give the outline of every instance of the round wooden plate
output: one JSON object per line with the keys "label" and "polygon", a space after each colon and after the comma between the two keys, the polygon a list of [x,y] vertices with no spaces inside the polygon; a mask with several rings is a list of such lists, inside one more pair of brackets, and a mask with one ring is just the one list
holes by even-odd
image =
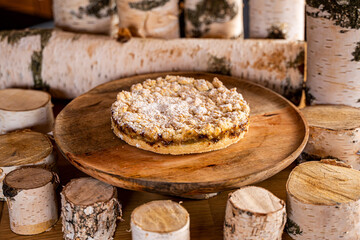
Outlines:
{"label": "round wooden plate", "polygon": [[[297,108],[284,98],[270,90],[255,84],[232,77],[205,73],[180,73],[160,73],[137,76],[121,79],[103,84],[80,96],[67,105],[58,116],[56,120],[54,133],[56,142],[64,155],[70,162],[82,171],[96,178],[116,186],[128,189],[146,191],[172,195],[189,196],[217,192],[239,187],[267,179],[288,166],[301,153],[308,139],[308,125]],[[129,145],[115,136],[111,130],[110,111],[111,104],[116,100],[116,94],[122,90],[129,90],[131,85],[152,78],[168,74],[173,74],[211,80],[216,76],[229,88],[236,87],[250,105],[251,110],[250,125],[249,131],[243,139],[225,149],[206,153],[178,156],[162,155],[138,149]]]}

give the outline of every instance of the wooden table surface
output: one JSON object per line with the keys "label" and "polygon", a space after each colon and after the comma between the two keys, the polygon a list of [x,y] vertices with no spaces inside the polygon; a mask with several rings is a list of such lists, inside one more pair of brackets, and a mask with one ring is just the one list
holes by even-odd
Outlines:
{"label": "wooden table surface", "polygon": [[[170,199],[179,202],[181,201],[183,206],[187,209],[190,215],[190,225],[191,239],[200,240],[221,240],[227,197],[230,191],[223,192],[214,197],[207,200],[194,200],[178,198],[151,193],[143,192],[137,192],[118,188],[118,197],[123,207],[123,221],[119,222],[115,234],[114,239],[131,240],[130,223],[130,216],[132,211],[138,206],[149,201],[156,200]],[[22,236],[14,234],[10,229],[7,205],[5,202],[0,202],[0,239],[12,239],[17,240],[36,239],[40,240],[45,239],[55,240],[56,239],[62,239],[61,220],[50,230],[44,233],[32,236]],[[287,168],[270,178],[254,185],[265,188],[280,198],[286,201],[286,193],[285,186],[289,173],[295,166],[294,162]],[[72,178],[87,176],[74,167],[66,160],[61,156],[59,156],[58,163],[59,174],[62,186],[66,185]],[[55,114],[66,104],[63,102],[55,102]],[[285,233],[283,239],[288,240],[292,239]]]}

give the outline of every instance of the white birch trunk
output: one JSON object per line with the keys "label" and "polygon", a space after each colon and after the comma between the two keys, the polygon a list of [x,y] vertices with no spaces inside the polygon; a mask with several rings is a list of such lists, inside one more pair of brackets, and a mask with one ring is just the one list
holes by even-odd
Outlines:
{"label": "white birch trunk", "polygon": [[51,97],[48,93],[40,91],[16,89],[5,89],[0,91],[0,135],[11,131],[30,128],[32,130],[44,133],[48,133],[52,131],[54,123],[54,117],[52,109]]}
{"label": "white birch trunk", "polygon": [[272,38],[296,40],[304,40],[305,26],[305,0],[249,0],[249,32],[250,38]]}
{"label": "white birch trunk", "polygon": [[169,39],[180,38],[179,21],[179,9],[177,0],[117,0],[117,7],[119,19],[119,28],[128,28],[133,36],[146,38],[147,37]]}
{"label": "white birch trunk", "polygon": [[115,7],[115,2],[108,0],[97,0],[93,1],[87,0],[53,0],[53,7],[54,21],[56,26],[63,29],[72,31],[77,32],[82,32],[97,33],[108,34],[110,29],[111,23],[111,19],[112,15],[116,14]]}
{"label": "white birch trunk", "polygon": [[317,106],[310,106],[302,109],[302,113],[303,113],[308,122],[310,131],[309,140],[301,156],[300,160],[315,160],[325,158],[335,158],[351,166],[355,169],[360,170],[360,109],[347,106],[335,105],[319,105]]}
{"label": "white birch trunk", "polygon": [[[54,31],[43,51],[41,79],[50,86],[51,92],[56,97],[74,98],[100,84],[123,77],[146,73],[170,71],[204,71],[221,73],[244,78],[270,88],[285,96],[297,104],[301,97],[304,78],[302,70],[304,63],[304,42],[281,40],[239,40],[217,39],[179,39],[169,40],[133,38],[129,41],[122,44],[108,37],[83,34],[77,34],[60,31]],[[15,67],[1,68],[2,63],[9,60],[0,54],[0,83],[5,82],[1,87],[18,86],[17,78],[8,78],[5,74],[8,69],[14,71]],[[5,38],[0,44],[0,52],[4,49],[18,49],[19,45],[6,43]],[[33,86],[33,79],[28,79],[26,86]],[[22,59],[21,55],[10,57],[15,60],[17,58]],[[26,41],[26,37],[20,41]]]}
{"label": "white birch trunk", "polygon": [[223,38],[237,38],[243,36],[243,5],[242,0],[219,0],[215,1],[201,0],[185,0],[184,6],[185,10],[185,31],[186,37]]}
{"label": "white birch trunk", "polygon": [[117,199],[117,191],[115,187],[92,178],[81,178],[71,180],[64,188],[61,193],[61,211],[63,236],[65,240],[71,240],[76,239],[81,240],[112,239],[116,228],[116,222],[121,216],[121,206]]}
{"label": "white birch trunk", "polygon": [[32,235],[44,232],[48,230],[57,222],[58,218],[57,199],[55,190],[59,182],[56,174],[45,169],[37,168],[21,168],[11,172],[5,177],[3,189],[7,200],[10,222],[10,228],[14,233],[22,235]]}
{"label": "white birch trunk", "polygon": [[359,186],[360,182],[360,172],[350,168],[344,167],[342,163],[339,167],[333,163],[313,162],[302,163],[292,171],[288,179],[287,186],[287,200],[288,214],[287,231],[294,240],[311,240],[315,239],[322,240],[339,240],[337,239],[351,240],[360,239],[360,190]]}
{"label": "white birch trunk", "polygon": [[[349,105],[355,107],[360,107],[360,23],[357,21],[356,25],[348,25],[347,21],[355,21],[347,18],[355,17],[338,14],[339,19],[333,21],[332,16],[337,12],[330,12],[327,8],[319,10],[328,5],[323,5],[317,8],[306,5],[307,19],[307,38],[308,42],[307,67],[307,80],[306,84],[307,90],[307,101],[311,104],[340,104]],[[329,4],[336,9],[345,8],[349,3],[353,2],[351,7],[354,15],[360,11],[360,4],[357,0],[357,7],[355,1],[326,1],[329,6]]]}
{"label": "white birch trunk", "polygon": [[153,201],[137,207],[132,213],[131,218],[131,225],[132,239],[135,240],[188,240],[190,239],[189,224],[190,226],[190,218],[186,209],[179,204],[169,200],[165,200],[161,201]]}
{"label": "white birch trunk", "polygon": [[261,239],[264,240],[281,240],[281,238],[286,221],[286,217],[285,202],[274,195],[265,189],[259,187],[250,186],[244,187],[230,194],[228,200],[225,213],[224,232],[224,240],[236,240],[240,239],[255,240]]}
{"label": "white birch trunk", "polygon": [[7,174],[12,171],[21,167],[28,166],[44,168],[51,171],[56,171],[56,154],[50,141],[46,135],[40,133],[28,131],[21,132],[16,132],[3,135],[0,135],[0,201],[4,201],[6,200],[4,196],[2,188],[4,179]]}

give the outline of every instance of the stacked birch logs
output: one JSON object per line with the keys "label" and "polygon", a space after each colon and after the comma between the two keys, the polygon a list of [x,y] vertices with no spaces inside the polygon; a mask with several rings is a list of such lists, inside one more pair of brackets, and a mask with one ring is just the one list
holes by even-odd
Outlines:
{"label": "stacked birch logs", "polygon": [[47,170],[56,171],[56,156],[53,150],[53,146],[47,136],[41,133],[34,132],[30,131],[20,131],[18,132],[9,133],[4,135],[0,135],[0,200],[5,200],[2,189],[4,179],[7,174],[12,171],[16,169],[20,168],[24,166],[34,166],[49,169]]}
{"label": "stacked birch logs", "polygon": [[62,213],[61,211],[62,221],[62,230],[64,234],[64,239],[68,240],[77,239],[113,239],[113,235],[116,229],[116,222],[121,216],[121,206],[117,199],[117,191],[115,187],[92,178],[85,178],[73,179],[65,186],[61,193]]}
{"label": "stacked birch logs", "polygon": [[3,134],[12,131],[21,129],[30,128],[35,131],[46,133],[51,132],[54,124],[54,118],[52,108],[51,97],[47,92],[31,90],[13,89],[4,89],[0,91],[0,134]]}
{"label": "stacked birch logs", "polygon": [[264,38],[281,39],[304,40],[305,18],[305,0],[249,0],[249,32],[250,38]]}
{"label": "stacked birch logs", "polygon": [[226,208],[224,226],[224,240],[251,239],[276,240],[281,240],[286,221],[286,210],[284,201],[278,198],[265,189],[259,187],[250,186],[244,187],[230,194],[228,200]]}
{"label": "stacked birch logs", "polygon": [[39,168],[21,168],[13,171],[5,176],[3,188],[4,194],[7,200],[10,220],[10,227],[13,232],[22,235],[31,235],[41,233],[48,230],[57,222],[58,218],[57,199],[55,190],[59,182],[58,181],[57,175],[45,169]]}
{"label": "stacked birch logs", "polygon": [[137,207],[131,214],[131,222],[132,240],[142,240],[144,239],[153,240],[161,239],[164,240],[190,240],[190,234],[189,228],[190,224],[190,218],[186,209],[179,204],[169,200],[164,200],[160,201],[153,201]]}
{"label": "stacked birch logs", "polygon": [[324,239],[335,240],[339,239],[350,240],[360,239],[360,230],[359,226],[360,222],[360,171],[349,168],[343,164],[339,164],[335,161],[329,161],[323,162],[313,161],[300,164],[291,172],[286,186],[287,194],[288,220],[286,229],[293,239]]}
{"label": "stacked birch logs", "polygon": [[[0,52],[5,53],[0,55],[0,89],[12,86],[20,86],[33,87],[35,75],[38,85],[48,85],[53,96],[64,98],[74,98],[100,84],[112,80],[131,75],[152,72],[175,71],[201,71],[216,72],[245,78],[270,88],[287,97],[295,103],[299,103],[303,87],[304,43],[281,40],[266,40],[262,41],[254,40],[206,39],[176,39],[170,40],[133,38],[125,43],[119,43],[108,37],[104,36],[71,33],[56,30],[52,31],[46,30],[40,31],[28,30],[24,31],[0,32]],[[28,66],[42,65],[41,71],[36,71]],[[41,58],[34,58],[35,54],[41,56]],[[14,67],[14,62],[20,67]]]}
{"label": "stacked birch logs", "polygon": [[360,108],[360,22],[359,18],[360,2],[347,0],[339,1],[317,0],[307,0],[306,10],[307,20],[307,35],[308,41],[307,68],[308,70],[306,86],[307,90],[307,99],[310,104],[342,104]]}

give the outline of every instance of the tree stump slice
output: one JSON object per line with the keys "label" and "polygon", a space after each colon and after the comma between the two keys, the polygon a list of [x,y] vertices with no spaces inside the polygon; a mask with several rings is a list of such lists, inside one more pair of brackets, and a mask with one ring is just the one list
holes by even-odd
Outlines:
{"label": "tree stump slice", "polygon": [[305,0],[270,0],[272,1],[264,0],[249,0],[249,32],[250,38],[264,38],[277,39],[304,40],[305,28]]}
{"label": "tree stump slice", "polygon": [[54,21],[56,26],[65,30],[77,32],[98,33],[105,34],[109,34],[111,23],[111,17],[116,14],[116,6],[114,1],[107,1],[97,0],[93,1],[85,0],[53,0],[53,7]]}
{"label": "tree stump slice", "polygon": [[14,132],[3,135],[0,135],[0,202],[5,200],[2,189],[3,181],[6,175],[10,172],[16,169],[20,168],[24,166],[28,166],[39,167],[47,169],[51,171],[56,171],[56,155],[53,149],[52,144],[47,136],[41,133],[24,130],[25,131]]}
{"label": "tree stump slice", "polygon": [[46,92],[34,90],[14,89],[4,89],[0,91],[0,135],[11,131],[28,128],[38,132],[47,133],[52,131],[54,123],[54,117],[52,109],[51,96]]}
{"label": "tree stump slice", "polygon": [[228,200],[225,213],[224,232],[224,240],[252,239],[273,240],[281,240],[281,238],[286,221],[286,215],[285,202],[274,195],[265,189],[253,186],[246,186],[230,194]]}
{"label": "tree stump slice", "polygon": [[338,165],[333,162],[330,164],[323,162],[313,161],[303,163],[297,166],[290,174],[286,185],[288,214],[288,220],[286,228],[291,237],[296,240],[315,239],[337,240],[340,239],[349,240],[360,239],[360,230],[359,226],[360,222],[360,171],[346,167],[342,164]]}
{"label": "tree stump slice", "polygon": [[61,193],[61,201],[62,205],[61,210],[63,236],[65,240],[79,239],[77,240],[100,239],[113,239],[113,235],[116,229],[116,220],[121,217],[121,206],[117,199],[117,191],[115,187],[95,179],[88,177],[86,178],[80,178],[71,180],[64,188]]}
{"label": "tree stump slice", "polygon": [[180,38],[179,19],[179,5],[178,0],[154,1],[125,0],[124,0],[116,0],[117,9],[119,18],[119,27],[129,29],[133,37],[152,38],[173,39]]}
{"label": "tree stump slice", "polygon": [[189,38],[196,38],[200,37],[207,38],[234,38],[243,37],[243,2],[240,0],[212,1],[200,0],[185,0],[184,4],[185,22],[185,35]]}
{"label": "tree stump slice", "polygon": [[189,229],[190,219],[189,215],[186,209],[179,204],[169,200],[162,200],[158,201],[154,201],[141,205],[134,210],[131,215],[131,222],[132,240],[141,240],[145,239],[152,240],[190,240],[190,233]]}
{"label": "tree stump slice", "polygon": [[307,1],[306,10],[307,21],[306,32],[308,45],[307,46],[307,64],[306,99],[308,104],[342,104],[360,108],[360,83],[359,79],[360,71],[360,23],[358,20],[358,14],[360,10],[360,1],[338,1],[318,0],[316,1]]}
{"label": "tree stump slice", "polygon": [[303,152],[300,157],[300,161],[313,160],[317,160],[325,158],[330,158],[339,160],[350,165],[355,169],[360,170],[360,109],[348,106],[334,105],[320,105],[316,106],[310,106],[301,110],[308,122],[309,126],[309,140]]}
{"label": "tree stump slice", "polygon": [[5,176],[3,187],[4,194],[7,200],[10,220],[10,228],[14,233],[22,235],[32,235],[44,232],[51,228],[56,223],[58,219],[57,199],[55,190],[59,182],[56,174],[44,169],[27,167],[14,170]]}

